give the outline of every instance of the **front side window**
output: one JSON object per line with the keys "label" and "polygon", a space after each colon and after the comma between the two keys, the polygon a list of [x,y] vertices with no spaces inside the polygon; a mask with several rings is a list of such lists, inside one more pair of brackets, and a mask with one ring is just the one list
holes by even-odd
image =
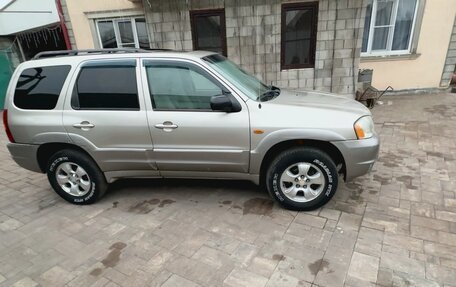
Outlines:
{"label": "front side window", "polygon": [[204,50],[216,52],[223,55],[227,56],[226,39],[225,14],[223,9],[218,9],[216,10],[204,10],[192,11],[190,12],[193,43],[194,50]]}
{"label": "front side window", "polygon": [[282,11],[281,60],[281,69],[309,68],[314,67],[315,61],[316,40],[317,28],[318,2],[305,2],[303,3],[282,4]]}
{"label": "front side window", "polygon": [[55,108],[64,83],[71,68],[71,65],[63,65],[59,66],[53,66],[39,67],[27,69],[22,72],[17,83],[14,95],[14,103],[18,108],[25,109],[35,109],[50,110]]}
{"label": "front side window", "polygon": [[149,41],[145,19],[143,18],[125,18],[120,19],[105,19],[96,21],[101,48],[149,48]]}
{"label": "front side window", "polygon": [[102,61],[90,62],[84,65],[81,69],[74,88],[72,100],[72,107],[75,109],[83,109],[108,110],[112,109],[119,110],[139,110],[138,94],[136,76],[136,60],[123,60],[119,61],[106,62]]}
{"label": "front side window", "polygon": [[369,4],[367,8],[362,48],[363,55],[373,55],[378,54],[382,55],[395,54],[405,54],[410,53],[413,31],[416,20],[417,8],[420,0],[374,0],[372,4]]}
{"label": "front side window", "polygon": [[185,63],[172,62],[166,61],[145,61],[144,64],[146,68],[147,77],[152,104],[155,110],[211,110],[210,102],[211,97],[223,94],[223,89],[221,85],[203,70],[196,66]]}

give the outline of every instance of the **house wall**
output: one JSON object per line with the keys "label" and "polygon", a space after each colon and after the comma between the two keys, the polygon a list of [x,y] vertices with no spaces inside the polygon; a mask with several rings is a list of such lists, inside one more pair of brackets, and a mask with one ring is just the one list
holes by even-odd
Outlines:
{"label": "house wall", "polygon": [[71,23],[70,37],[74,37],[73,49],[88,49],[97,47],[96,40],[96,32],[91,24],[91,21],[88,16],[89,13],[98,12],[117,12],[117,16],[121,16],[123,10],[133,10],[138,9],[142,10],[142,6],[140,2],[133,3],[132,1],[124,0],[64,0],[62,4],[64,12]]}
{"label": "house wall", "polygon": [[224,8],[226,20],[227,51],[229,58],[254,74],[268,84],[273,84],[280,87],[303,88],[334,92],[353,96],[355,90],[364,23],[365,11],[365,0],[319,0],[318,26],[315,68],[286,70],[280,70],[281,4],[288,2],[305,2],[307,1],[265,0],[192,0],[185,1],[175,0],[164,1],[156,0],[143,0],[146,14],[152,48],[159,48],[183,50],[192,50],[192,38],[189,10]]}
{"label": "house wall", "polygon": [[404,59],[403,57],[395,57],[381,58],[374,60],[361,60],[360,69],[374,69],[372,85],[379,89],[383,89],[390,85],[396,90],[414,89],[435,88],[440,87],[441,80],[452,33],[456,12],[455,0],[428,0],[425,5],[421,28],[419,35],[417,50],[417,54]]}

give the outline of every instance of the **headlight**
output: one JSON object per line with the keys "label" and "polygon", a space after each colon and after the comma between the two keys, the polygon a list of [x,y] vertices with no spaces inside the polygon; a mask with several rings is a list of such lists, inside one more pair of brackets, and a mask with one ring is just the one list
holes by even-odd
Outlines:
{"label": "headlight", "polygon": [[374,134],[374,124],[371,116],[364,116],[357,120],[354,125],[354,129],[358,139],[366,139],[371,138]]}

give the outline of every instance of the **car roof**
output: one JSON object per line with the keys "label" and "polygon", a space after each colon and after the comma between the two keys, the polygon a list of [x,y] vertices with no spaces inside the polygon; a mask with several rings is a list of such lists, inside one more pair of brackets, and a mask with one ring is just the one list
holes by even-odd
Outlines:
{"label": "car roof", "polygon": [[98,50],[92,49],[90,50],[79,50],[47,52],[41,53],[42,57],[41,58],[39,53],[34,59],[22,63],[23,68],[40,66],[44,66],[68,64],[77,64],[83,61],[92,60],[111,59],[134,58],[172,58],[196,60],[197,61],[207,56],[215,54],[215,52],[207,51],[183,51],[161,50],[155,50],[147,51],[149,50],[127,49],[123,50],[119,49],[104,49]]}

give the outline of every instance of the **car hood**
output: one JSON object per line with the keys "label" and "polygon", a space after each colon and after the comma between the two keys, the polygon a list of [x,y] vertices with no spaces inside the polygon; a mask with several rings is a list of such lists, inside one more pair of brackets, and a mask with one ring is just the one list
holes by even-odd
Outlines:
{"label": "car hood", "polygon": [[338,111],[352,113],[356,114],[358,116],[371,115],[370,110],[362,104],[354,100],[333,94],[315,91],[298,91],[285,89],[281,89],[281,92],[279,96],[268,102],[272,104],[283,105],[298,107],[302,107]]}
{"label": "car hood", "polygon": [[[353,126],[358,119],[364,116],[371,115],[370,110],[357,101],[328,93],[312,91],[297,91],[282,89],[279,96],[271,100],[263,102],[260,106],[257,101],[249,103],[250,109],[251,126],[265,131],[265,136],[286,131],[295,132],[303,138],[308,139],[331,141],[342,140],[351,140],[356,139],[356,135]],[[254,144],[262,140],[259,136],[252,139]]]}

